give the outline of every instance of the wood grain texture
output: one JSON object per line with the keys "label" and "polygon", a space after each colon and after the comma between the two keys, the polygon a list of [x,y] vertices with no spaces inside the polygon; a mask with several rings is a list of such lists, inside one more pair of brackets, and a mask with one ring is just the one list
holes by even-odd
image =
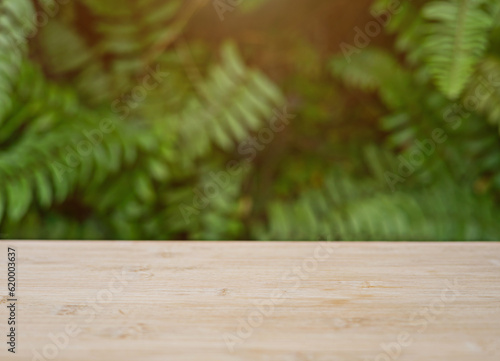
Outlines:
{"label": "wood grain texture", "polygon": [[0,251],[2,267],[0,271],[0,329],[7,331],[6,293],[7,245],[17,250],[18,343],[16,356],[9,353],[3,338],[0,360],[145,361],[185,360],[216,361],[362,361],[366,360],[437,361],[500,361],[500,243],[422,243],[208,242],[16,242],[2,241]]}

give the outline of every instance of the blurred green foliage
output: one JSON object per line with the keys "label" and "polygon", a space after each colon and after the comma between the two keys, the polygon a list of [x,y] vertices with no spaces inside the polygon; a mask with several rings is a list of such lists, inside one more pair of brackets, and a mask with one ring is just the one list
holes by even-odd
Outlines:
{"label": "blurred green foliage", "polygon": [[294,6],[283,0],[244,0],[240,3],[208,0],[74,0],[0,0],[0,238],[108,239],[469,240],[494,240],[500,237],[500,4],[497,0],[377,1],[370,8],[352,4],[353,12],[339,20],[339,2],[327,0],[299,1]]}

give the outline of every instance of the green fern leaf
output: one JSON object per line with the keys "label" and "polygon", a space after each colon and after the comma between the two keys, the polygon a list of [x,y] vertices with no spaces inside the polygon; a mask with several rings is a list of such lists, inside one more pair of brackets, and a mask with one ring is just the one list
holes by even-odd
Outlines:
{"label": "green fern leaf", "polygon": [[474,71],[475,66],[483,55],[488,45],[488,33],[493,24],[493,15],[486,12],[481,6],[486,1],[468,0],[450,0],[446,1],[434,1],[426,5],[423,9],[423,17],[428,20],[428,33],[424,46],[427,62],[429,69],[435,80],[437,86],[448,98],[455,99],[460,95]]}

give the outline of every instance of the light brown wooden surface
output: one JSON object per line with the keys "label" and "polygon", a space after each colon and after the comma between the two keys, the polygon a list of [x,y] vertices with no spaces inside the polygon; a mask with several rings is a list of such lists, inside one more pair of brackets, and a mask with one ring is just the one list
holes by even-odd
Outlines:
{"label": "light brown wooden surface", "polygon": [[[18,338],[16,356],[7,352],[6,336],[1,341],[0,360],[33,360],[34,351],[40,354],[39,360],[108,361],[181,360],[220,361],[314,361],[355,360],[500,361],[500,243],[329,243],[225,242],[1,242],[0,246],[1,267],[0,274],[0,326],[3,336],[7,330],[6,293],[7,245],[13,246],[17,253]],[[77,335],[61,337],[71,327],[77,330]],[[51,334],[57,338],[59,346],[55,345]],[[267,303],[263,309],[258,303]]]}

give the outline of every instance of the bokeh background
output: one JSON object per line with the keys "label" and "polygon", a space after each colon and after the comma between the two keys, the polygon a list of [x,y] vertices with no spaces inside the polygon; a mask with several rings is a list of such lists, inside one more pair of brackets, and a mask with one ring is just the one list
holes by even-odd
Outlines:
{"label": "bokeh background", "polygon": [[500,3],[496,0],[387,1],[307,0],[0,0],[0,238],[103,239],[401,240],[494,240],[500,238],[500,56]]}

